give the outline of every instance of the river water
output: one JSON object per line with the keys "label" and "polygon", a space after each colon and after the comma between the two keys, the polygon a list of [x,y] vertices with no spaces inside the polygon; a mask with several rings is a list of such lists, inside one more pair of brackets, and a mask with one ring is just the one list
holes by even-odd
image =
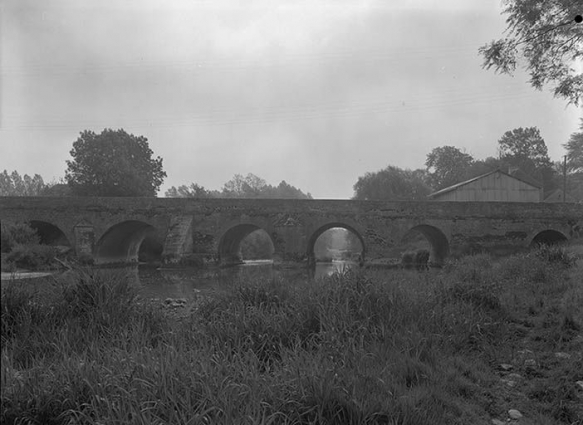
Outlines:
{"label": "river water", "polygon": [[[182,299],[189,301],[195,300],[200,296],[230,290],[241,281],[261,280],[281,277],[291,282],[318,279],[336,272],[342,272],[348,268],[359,267],[355,262],[337,261],[330,263],[317,263],[315,270],[311,271],[304,267],[284,268],[276,266],[270,261],[249,261],[241,265],[225,268],[209,268],[205,269],[189,268],[159,268],[148,266],[138,266],[109,269],[103,269],[104,273],[124,274],[137,289],[139,295],[144,298],[153,300]],[[24,279],[35,286],[52,273],[2,273],[2,284],[10,282],[18,282]]]}
{"label": "river water", "polygon": [[153,299],[185,299],[189,301],[203,295],[232,289],[238,282],[268,279],[281,277],[291,282],[304,281],[314,279],[318,279],[336,272],[340,272],[352,267],[358,267],[357,263],[347,262],[317,263],[315,270],[310,271],[305,268],[282,268],[275,266],[269,261],[249,261],[242,265],[226,268],[200,269],[189,268],[181,269],[171,269],[139,267],[128,270],[134,283],[138,285],[139,294],[144,298]]}

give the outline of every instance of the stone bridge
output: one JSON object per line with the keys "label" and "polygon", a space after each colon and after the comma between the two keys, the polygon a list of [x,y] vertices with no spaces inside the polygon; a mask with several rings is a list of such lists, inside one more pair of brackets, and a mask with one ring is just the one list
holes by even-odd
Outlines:
{"label": "stone bridge", "polygon": [[0,219],[1,223],[28,222],[36,228],[44,243],[70,246],[78,256],[92,257],[97,264],[137,261],[140,246],[146,237],[159,242],[163,263],[220,264],[225,265],[240,262],[239,246],[242,240],[253,231],[261,228],[270,236],[274,249],[274,262],[312,262],[314,258],[314,243],[323,232],[334,227],[346,228],[358,237],[363,247],[362,258],[366,261],[386,258],[388,252],[401,244],[405,235],[414,230],[424,235],[431,246],[430,262],[440,265],[447,256],[483,250],[502,255],[525,249],[536,242],[554,242],[583,238],[583,204],[567,204],[480,202],[398,202],[331,200],[233,199],[136,198],[0,197]]}

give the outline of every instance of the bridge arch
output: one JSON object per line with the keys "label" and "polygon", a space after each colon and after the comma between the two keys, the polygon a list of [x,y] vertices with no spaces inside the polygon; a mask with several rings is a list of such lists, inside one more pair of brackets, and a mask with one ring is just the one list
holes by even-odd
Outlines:
{"label": "bridge arch", "polygon": [[356,226],[349,224],[344,221],[332,221],[321,225],[312,232],[308,239],[306,256],[307,254],[308,265],[313,267],[316,263],[315,247],[317,239],[325,232],[334,228],[341,228],[349,231],[356,236],[360,243],[361,247],[361,252],[359,258],[359,262],[363,263],[365,258],[366,247],[363,236],[359,230],[357,230]]}
{"label": "bridge arch", "polygon": [[546,230],[539,231],[531,237],[529,245],[531,247],[542,245],[554,245],[566,242],[568,241],[568,237],[562,232],[554,229],[544,229]]}
{"label": "bridge arch", "polygon": [[66,235],[64,231],[58,226],[50,222],[41,220],[30,220],[28,223],[30,227],[34,229],[39,237],[41,244],[57,246],[71,246],[69,239]]}
{"label": "bridge arch", "polygon": [[411,234],[413,232],[418,232],[426,238],[430,246],[430,254],[428,262],[432,265],[438,266],[442,265],[445,259],[449,254],[450,250],[449,246],[449,242],[446,235],[438,228],[434,226],[426,224],[420,224],[409,229],[402,238],[401,240],[404,240],[406,236]]}
{"label": "bridge arch", "polygon": [[112,263],[133,263],[138,262],[140,247],[146,238],[159,239],[157,236],[157,229],[152,225],[143,221],[135,220],[127,220],[113,225],[106,230],[95,245],[94,256],[96,264]]}
{"label": "bridge arch", "polygon": [[218,248],[218,261],[220,265],[231,265],[243,263],[243,259],[241,255],[241,244],[244,239],[252,233],[262,229],[269,239],[271,246],[271,255],[273,255],[275,249],[275,245],[271,235],[269,233],[265,227],[258,223],[248,222],[232,224],[224,231],[219,239]]}

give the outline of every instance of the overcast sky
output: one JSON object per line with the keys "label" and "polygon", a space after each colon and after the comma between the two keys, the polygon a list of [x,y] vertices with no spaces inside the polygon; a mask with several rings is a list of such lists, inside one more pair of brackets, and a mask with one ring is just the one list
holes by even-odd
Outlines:
{"label": "overcast sky", "polygon": [[284,180],[317,198],[350,198],[359,175],[393,165],[405,168],[423,168],[426,155],[435,147],[452,144],[479,159],[496,155],[497,141],[504,132],[519,127],[538,126],[553,160],[559,160],[564,152],[561,146],[578,127],[581,110],[551,96],[550,90],[539,92],[529,86],[525,72],[505,77],[482,69],[478,47],[502,35],[506,25],[499,0],[314,1],[124,0],[0,0],[0,169],[42,175],[45,181],[63,177],[72,144],[82,130],[120,129],[147,137],[154,154],[162,157],[167,177],[159,195],[170,187],[195,182],[209,189],[218,189],[235,174],[253,173],[275,185]]}

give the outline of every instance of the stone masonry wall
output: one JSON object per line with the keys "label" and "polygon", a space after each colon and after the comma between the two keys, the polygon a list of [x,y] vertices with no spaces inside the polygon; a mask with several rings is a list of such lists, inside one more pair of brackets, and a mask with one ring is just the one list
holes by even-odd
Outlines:
{"label": "stone masonry wall", "polygon": [[581,238],[583,233],[583,204],[451,202],[390,202],[335,200],[218,199],[110,198],[1,197],[0,202],[0,221],[46,221],[60,228],[78,253],[95,253],[95,246],[112,226],[123,228],[123,222],[138,221],[154,227],[165,239],[164,255],[170,262],[179,261],[183,255],[197,256],[211,262],[217,262],[221,246],[236,246],[237,241],[226,240],[246,233],[229,231],[237,226],[247,226],[243,230],[262,228],[271,236],[275,249],[274,258],[283,261],[305,261],[316,236],[323,230],[330,227],[346,227],[360,235],[364,243],[366,259],[382,258],[390,247],[399,245],[404,235],[411,229],[420,229],[433,244],[436,255],[460,253],[482,248],[501,253],[510,250],[526,247],[540,231],[549,230],[560,232],[569,238]]}

